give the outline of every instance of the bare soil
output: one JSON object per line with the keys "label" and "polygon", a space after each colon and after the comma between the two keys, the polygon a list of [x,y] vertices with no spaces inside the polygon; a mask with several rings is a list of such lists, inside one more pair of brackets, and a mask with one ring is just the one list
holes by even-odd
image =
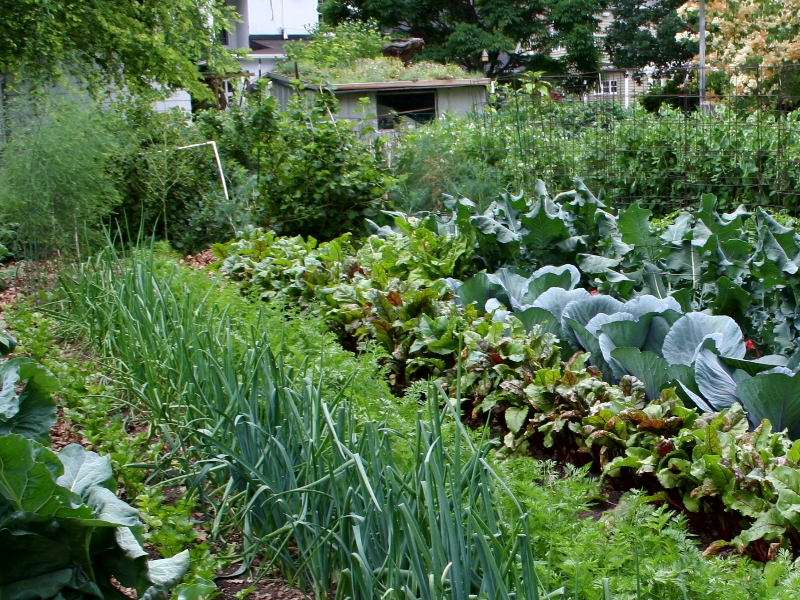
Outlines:
{"label": "bare soil", "polygon": [[219,578],[215,580],[220,594],[217,598],[224,600],[235,600],[238,594],[244,590],[253,589],[244,597],[250,600],[306,600],[311,598],[300,590],[290,587],[285,580],[278,578],[264,578],[256,584],[245,578]]}
{"label": "bare soil", "polygon": [[58,422],[50,429],[51,445],[52,450],[58,451],[71,444],[76,443],[84,446],[88,446],[88,441],[81,435],[80,431],[74,423],[65,418],[63,409],[59,405],[57,414]]}

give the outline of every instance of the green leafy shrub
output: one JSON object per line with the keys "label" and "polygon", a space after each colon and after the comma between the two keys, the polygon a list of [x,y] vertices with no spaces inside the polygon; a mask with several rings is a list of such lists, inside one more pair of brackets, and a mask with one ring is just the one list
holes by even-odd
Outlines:
{"label": "green leafy shrub", "polygon": [[[222,193],[218,170],[212,150],[209,146],[183,149],[179,148],[211,139],[201,127],[187,121],[186,112],[179,110],[158,112],[147,106],[135,105],[125,107],[122,113],[123,120],[119,128],[130,137],[124,152],[117,160],[120,176],[117,184],[123,199],[114,216],[122,232],[130,239],[135,240],[141,230],[147,235],[155,235],[184,252],[192,252],[205,246],[211,241],[235,234],[237,229],[226,215],[231,212]],[[223,165],[232,193],[239,192],[241,171],[236,168],[237,163],[232,161]],[[246,218],[251,210],[237,197],[232,201]]]}
{"label": "green leafy shrub", "polygon": [[364,217],[373,215],[377,207],[393,184],[393,176],[385,163],[378,141],[371,145],[357,136],[349,123],[336,120],[333,116],[338,107],[334,95],[320,92],[309,102],[301,94],[293,97],[286,115],[282,117],[276,133],[261,150],[260,197],[275,228],[285,235],[312,235],[321,239],[327,239],[358,228]]}
{"label": "green leafy shrub", "polygon": [[273,232],[255,228],[245,230],[240,238],[227,244],[218,244],[211,247],[222,261],[220,268],[223,273],[240,282],[240,288],[245,295],[258,297],[265,300],[278,300],[286,303],[305,302],[313,298],[315,287],[337,281],[346,267],[346,256],[355,252],[348,242],[349,234],[319,245],[312,236],[306,240],[299,236],[293,237],[278,236]]}
{"label": "green leafy shrub", "polygon": [[297,62],[304,67],[311,65],[330,67],[350,65],[358,59],[365,58],[370,58],[380,55],[382,47],[388,40],[374,21],[361,22],[353,21],[342,23],[335,27],[322,24],[312,31],[311,30],[308,42],[292,42],[286,45],[287,58],[289,62]]}
{"label": "green leafy shrub", "polygon": [[437,211],[443,207],[443,194],[469,198],[483,211],[507,187],[520,186],[520,180],[504,169],[503,163],[508,154],[508,144],[504,135],[482,126],[481,122],[456,118],[451,115],[446,115],[421,127],[404,129],[397,142],[392,162],[398,185],[389,196],[396,209],[409,213],[428,210]]}

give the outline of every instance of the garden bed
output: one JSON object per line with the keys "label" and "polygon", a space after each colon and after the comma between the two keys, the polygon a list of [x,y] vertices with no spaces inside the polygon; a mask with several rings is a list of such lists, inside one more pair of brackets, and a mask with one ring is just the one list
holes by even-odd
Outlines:
{"label": "garden bed", "polygon": [[616,214],[576,179],[576,189],[551,199],[540,181],[532,199],[505,195],[481,215],[468,200],[449,200],[447,213],[414,217],[393,213],[391,226],[374,225],[375,235],[356,244],[347,235],[325,244],[253,231],[227,246],[216,246],[222,272],[239,282],[245,295],[271,301],[298,303],[309,314],[321,315],[347,348],[366,350],[380,346],[390,385],[398,394],[431,377],[464,398],[467,424],[486,423],[508,452],[546,451],[558,459],[591,467],[622,489],[647,489],[653,499],[685,513],[699,533],[715,538],[714,550],[732,547],[765,561],[782,547],[797,553],[800,540],[788,506],[798,491],[792,482],[800,456],[800,397],[794,391],[798,361],[792,290],[799,283],[795,261],[800,255],[800,236],[759,208],[755,218],[742,207],[730,214],[718,214],[713,196],[703,196],[697,209],[654,224],[638,204]]}

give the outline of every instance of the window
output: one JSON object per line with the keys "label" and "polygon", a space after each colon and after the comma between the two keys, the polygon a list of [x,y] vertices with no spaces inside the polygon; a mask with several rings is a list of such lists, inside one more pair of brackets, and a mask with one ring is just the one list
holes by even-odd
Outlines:
{"label": "window", "polygon": [[221,45],[223,45],[227,46],[229,43],[229,35],[227,30],[222,28],[219,32],[219,41]]}
{"label": "window", "polygon": [[600,94],[607,95],[617,94],[618,90],[617,80],[606,80],[601,82]]}
{"label": "window", "polygon": [[426,123],[436,118],[436,100],[435,91],[412,91],[408,92],[377,92],[378,129],[394,129],[396,125],[401,123],[416,124]]}

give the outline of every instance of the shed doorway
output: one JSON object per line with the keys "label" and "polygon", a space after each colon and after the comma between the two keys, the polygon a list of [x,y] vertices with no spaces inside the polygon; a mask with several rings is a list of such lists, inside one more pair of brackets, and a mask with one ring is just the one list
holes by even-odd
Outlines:
{"label": "shed doorway", "polygon": [[436,90],[426,90],[424,91],[377,92],[377,108],[378,128],[384,130],[393,129],[400,124],[416,125],[426,123],[436,118]]}

